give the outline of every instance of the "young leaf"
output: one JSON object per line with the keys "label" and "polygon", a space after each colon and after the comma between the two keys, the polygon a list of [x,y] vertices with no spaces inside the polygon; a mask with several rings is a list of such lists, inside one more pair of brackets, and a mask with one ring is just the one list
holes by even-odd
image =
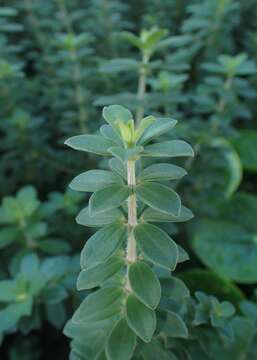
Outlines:
{"label": "young leaf", "polygon": [[144,118],[140,121],[139,127],[138,127],[135,132],[135,136],[134,141],[137,142],[140,137],[141,137],[144,132],[152,123],[156,121],[155,117],[151,116],[148,116]]}
{"label": "young leaf", "polygon": [[108,139],[112,141],[116,144],[120,146],[123,146],[123,142],[121,137],[114,131],[110,125],[104,125],[100,127],[100,131],[103,136]]}
{"label": "young leaf", "polygon": [[160,300],[161,294],[161,290],[160,283],[157,277],[150,267],[141,261],[137,261],[130,265],[128,274],[129,280],[130,285],[136,297],[141,301],[147,306],[154,309],[156,308]]}
{"label": "young leaf", "polygon": [[172,164],[166,163],[161,163],[159,164],[153,164],[146,168],[140,173],[139,178],[140,179],[148,181],[155,181],[172,180],[176,180],[181,178],[187,174],[187,172],[182,168],[178,166]]}
{"label": "young leaf", "polygon": [[185,157],[189,156],[190,157],[194,156],[194,152],[192,148],[189,144],[184,141],[180,140],[169,140],[171,141],[166,141],[146,146],[143,153],[142,154],[143,156],[152,157]]}
{"label": "young leaf", "polygon": [[124,260],[118,256],[114,256],[109,259],[105,262],[82,270],[78,276],[77,285],[78,290],[90,289],[102,284],[109,278],[122,269],[124,265]]}
{"label": "young leaf", "polygon": [[144,144],[154,138],[159,136],[164,133],[165,133],[170,130],[176,125],[177,121],[177,120],[167,118],[163,118],[161,119],[157,119],[148,127],[147,127],[138,141],[139,144]]}
{"label": "young leaf", "polygon": [[93,216],[99,213],[118,207],[127,199],[131,192],[131,190],[129,187],[122,185],[113,185],[97,191],[90,197],[89,202],[89,206],[90,214]]}
{"label": "young leaf", "polygon": [[129,328],[125,319],[121,319],[115,326],[112,331],[108,340],[106,350],[107,360],[130,360],[134,351],[136,344],[136,336],[133,331]]}
{"label": "young leaf", "polygon": [[175,243],[164,231],[157,227],[153,225],[149,224],[140,224],[134,229],[134,234],[139,248],[143,254],[144,257],[154,263],[162,267],[172,270],[174,270],[176,266],[178,258],[178,249]]}
{"label": "young leaf", "polygon": [[122,288],[118,288],[111,287],[107,288],[101,289],[87,296],[85,300],[81,304],[73,316],[74,323],[84,322],[91,323],[100,322],[107,319],[119,314],[122,308],[122,302],[124,298],[125,294]]}
{"label": "young leaf", "polygon": [[107,123],[109,123],[116,132],[120,135],[120,130],[119,123],[123,123],[127,124],[133,117],[130,111],[122,106],[118,105],[111,105],[103,108],[103,116]]}
{"label": "young leaf", "polygon": [[77,150],[93,153],[100,155],[110,156],[108,149],[116,144],[114,142],[99,135],[77,135],[79,136],[74,136],[70,138],[65,141],[65,144],[74,149]]}
{"label": "young leaf", "polygon": [[70,188],[77,191],[94,192],[108,186],[115,184],[121,184],[123,183],[121,178],[110,171],[102,170],[90,170],[88,171],[83,173],[75,177],[70,184]]}
{"label": "young leaf", "polygon": [[91,217],[88,206],[80,211],[76,218],[76,222],[81,225],[92,227],[98,227],[107,225],[111,224],[115,222],[121,222],[124,220],[124,216],[122,212],[117,208],[112,209],[107,211],[108,212],[102,212],[97,214]]}
{"label": "young leaf", "polygon": [[149,206],[156,210],[160,211],[173,216],[179,216],[181,209],[181,201],[178,195],[175,191],[168,187],[161,184],[152,182],[153,183],[145,183],[141,184],[136,187],[136,193],[139,199]]}
{"label": "young leaf", "polygon": [[121,224],[113,224],[103,228],[99,230],[92,236],[88,239],[82,251],[81,256],[81,268],[91,267],[106,260],[114,254],[122,245],[126,238],[127,233],[127,229],[125,225]]}
{"label": "young leaf", "polygon": [[126,304],[126,317],[129,327],[145,342],[150,342],[152,338],[154,332],[156,328],[156,317],[155,312],[147,307],[142,303],[132,294],[128,296]]}

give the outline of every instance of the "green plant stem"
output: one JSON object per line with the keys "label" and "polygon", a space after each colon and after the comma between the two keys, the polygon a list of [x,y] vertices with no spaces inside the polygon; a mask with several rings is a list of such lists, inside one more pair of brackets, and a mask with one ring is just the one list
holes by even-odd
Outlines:
{"label": "green plant stem", "polygon": [[[83,133],[87,132],[86,124],[87,118],[87,113],[85,108],[83,104],[84,103],[83,94],[83,90],[81,86],[81,71],[78,56],[75,47],[69,47],[70,57],[73,64],[73,80],[75,88],[75,100],[77,104],[79,116],[78,116],[80,132]],[[57,0],[58,2],[61,15],[67,32],[70,36],[74,37],[75,35],[71,22],[70,23],[64,0]]]}
{"label": "green plant stem", "polygon": [[[127,245],[126,258],[128,265],[136,261],[137,257],[136,241],[134,235],[134,229],[137,224],[137,212],[136,195],[134,191],[129,197],[128,200],[128,236]],[[132,192],[136,184],[135,169],[135,161],[128,161],[127,164],[127,180],[128,186],[132,187]],[[127,278],[127,282],[126,286],[129,290],[130,288],[129,283]]]}
{"label": "green plant stem", "polygon": [[146,90],[146,80],[147,68],[146,68],[149,62],[149,56],[144,54],[143,53],[143,57],[141,66],[139,72],[139,77],[137,94],[137,98],[139,102],[139,105],[136,114],[136,124],[139,124],[144,115],[144,105],[143,103]]}

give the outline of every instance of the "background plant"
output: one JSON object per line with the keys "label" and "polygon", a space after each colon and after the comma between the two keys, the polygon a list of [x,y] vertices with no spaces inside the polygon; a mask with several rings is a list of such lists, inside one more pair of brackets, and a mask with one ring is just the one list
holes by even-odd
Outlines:
{"label": "background plant", "polygon": [[[40,266],[49,258],[64,258],[78,265],[77,256],[85,241],[93,231],[76,225],[73,219],[79,208],[84,206],[87,198],[76,192],[66,190],[68,183],[75,174],[95,168],[106,169],[107,163],[100,158],[86,153],[69,151],[63,144],[67,136],[80,135],[83,123],[87,133],[94,134],[102,124],[102,106],[120,103],[135,113],[143,108],[144,116],[171,117],[180,120],[171,133],[163,134],[161,141],[178,138],[188,141],[194,148],[195,158],[173,160],[189,174],[171,185],[179,192],[185,204],[193,210],[195,217],[191,222],[162,224],[162,228],[185,248],[191,260],[180,264],[175,273],[188,287],[191,295],[188,315],[180,314],[188,329],[189,339],[173,338],[169,344],[173,356],[198,358],[222,357],[226,359],[255,358],[254,339],[256,266],[255,215],[256,209],[256,96],[256,1],[164,1],[158,2],[149,0],[128,2],[92,0],[32,1],[3,0],[0,11],[0,102],[1,162],[0,171],[1,213],[1,281],[15,281],[24,255],[38,256]],[[68,357],[69,341],[49,323],[46,313],[46,302],[39,301],[41,291],[33,296],[33,308],[30,315],[25,315],[13,326],[3,332],[0,354],[3,359],[43,359],[60,349],[57,357]],[[231,301],[237,311],[231,318],[235,342],[219,336],[208,314],[204,324],[192,326],[194,310],[201,298],[193,296],[197,290],[216,297],[220,302]],[[65,322],[86,294],[75,291],[75,269],[66,298],[61,301],[66,310]],[[153,45],[147,64],[143,66],[142,33],[148,41],[156,32],[159,38]],[[23,336],[21,323],[35,317],[34,305],[40,315],[37,330],[32,326],[27,335]],[[159,338],[145,346],[145,357],[149,358],[157,347],[165,360],[162,343]],[[6,223],[5,209],[6,199],[14,205],[13,220]],[[139,77],[146,79],[144,95],[138,98]],[[50,239],[61,241],[60,251],[52,245],[43,247]],[[35,247],[27,247],[25,238],[31,232]],[[28,216],[25,203],[38,204]],[[19,218],[27,220],[25,229],[20,229]],[[20,192],[35,195],[24,195],[17,214]],[[190,354],[178,353],[184,348],[190,348]],[[1,310],[12,304],[1,301]],[[212,351],[207,351],[205,344],[210,344]],[[57,283],[63,285],[61,278]]]}

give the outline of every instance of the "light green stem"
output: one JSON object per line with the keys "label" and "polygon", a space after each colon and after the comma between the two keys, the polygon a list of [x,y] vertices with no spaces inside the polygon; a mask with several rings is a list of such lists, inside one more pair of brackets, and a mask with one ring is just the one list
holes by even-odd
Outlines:
{"label": "light green stem", "polygon": [[139,102],[139,105],[136,114],[136,122],[138,125],[144,115],[144,105],[143,103],[146,90],[146,81],[147,67],[149,60],[149,56],[145,55],[143,55],[142,63],[140,68],[139,75],[138,87],[137,94],[137,98]]}

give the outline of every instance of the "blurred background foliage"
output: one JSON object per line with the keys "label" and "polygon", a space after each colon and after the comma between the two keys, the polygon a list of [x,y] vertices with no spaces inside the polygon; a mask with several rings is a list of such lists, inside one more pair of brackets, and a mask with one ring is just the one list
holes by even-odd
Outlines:
{"label": "blurred background foliage", "polygon": [[[79,270],[78,254],[90,232],[75,223],[74,216],[88,199],[68,189],[67,185],[78,172],[105,165],[92,156],[69,151],[63,144],[66,137],[83,133],[94,133],[102,123],[101,110],[103,105],[119,103],[140,115],[171,116],[179,121],[175,135],[193,144],[196,155],[193,160],[182,161],[190,176],[173,185],[180,191],[185,204],[193,210],[196,218],[187,225],[171,226],[168,231],[188,250],[191,260],[180,266],[178,275],[190,289],[192,297],[196,291],[196,311],[202,320],[197,324],[208,324],[202,318],[208,295],[215,295],[220,301],[227,300],[234,304],[238,313],[231,323],[235,330],[237,347],[232,348],[215,340],[211,329],[200,327],[191,335],[199,338],[199,349],[193,341],[179,340],[178,347],[188,348],[193,359],[214,359],[209,354],[218,354],[215,359],[256,359],[257,315],[256,293],[257,273],[257,194],[256,190],[257,170],[257,68],[256,64],[257,32],[257,0],[227,0],[145,0],[124,2],[120,0],[2,0],[0,10],[0,131],[1,135],[0,186],[1,199],[0,214],[0,247],[1,251],[0,314],[1,359],[35,360],[49,357],[68,358],[69,340],[62,335],[62,328],[80,301],[74,282]],[[148,52],[144,29],[159,28],[149,47],[155,52]],[[145,352],[147,360],[157,346],[154,342]],[[181,359],[191,359],[181,352]],[[211,316],[212,326],[217,325]]]}

